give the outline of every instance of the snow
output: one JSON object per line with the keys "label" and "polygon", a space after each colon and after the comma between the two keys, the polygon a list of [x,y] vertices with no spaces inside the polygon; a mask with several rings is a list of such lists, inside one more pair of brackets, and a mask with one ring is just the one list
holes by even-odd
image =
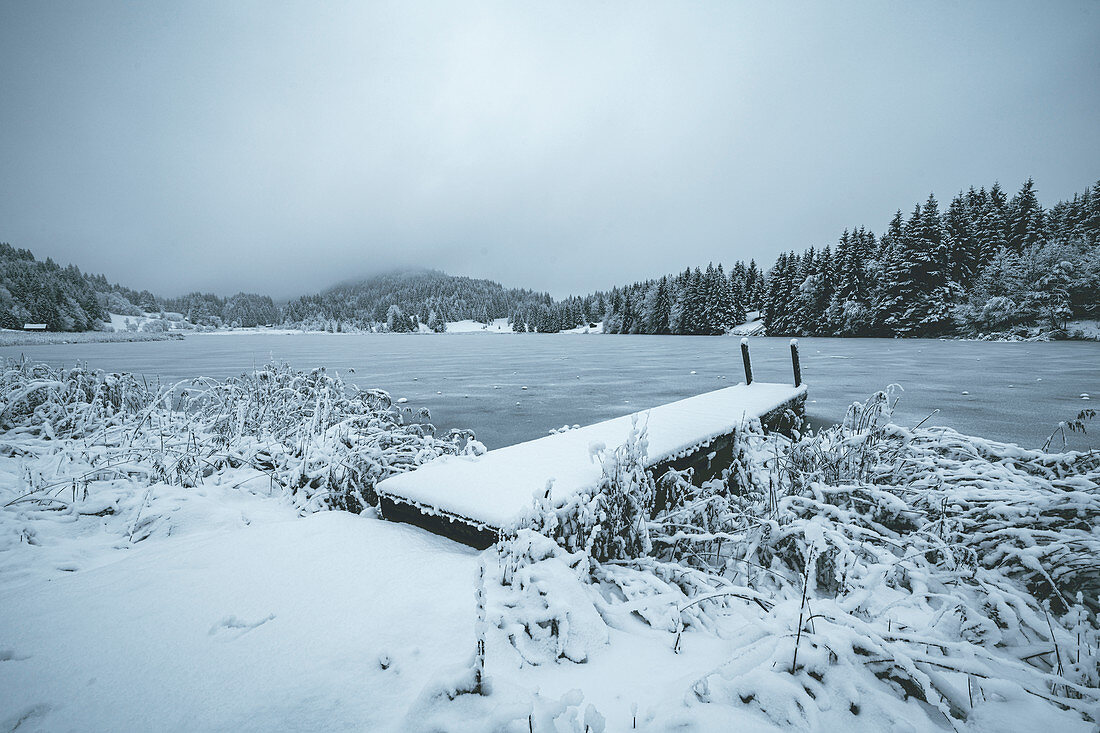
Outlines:
{"label": "snow", "polygon": [[[209,535],[163,541],[99,568],[0,589],[0,626],[11,660],[0,664],[0,719],[28,718],[31,730],[216,730],[399,729],[408,701],[430,682],[440,668],[465,663],[472,649],[474,554],[468,549],[407,527],[336,511]],[[384,670],[378,660],[384,655],[392,661]]]}
{"label": "snow", "polygon": [[446,327],[446,333],[514,333],[506,318],[498,318],[488,324],[472,320],[466,320],[447,322]]}
{"label": "snow", "polygon": [[[292,335],[306,333],[312,334],[317,333],[335,335],[362,335],[368,331],[357,331],[333,332],[319,330],[304,331],[300,329],[264,327],[246,328],[232,328],[224,327],[215,329],[194,329],[187,332],[196,335],[211,335],[215,336],[261,334],[276,335]],[[488,324],[470,319],[447,322],[444,334],[468,334],[472,333],[515,334],[507,318],[497,318]],[[157,314],[147,314],[147,317],[130,317],[113,314],[111,324],[117,332],[126,330],[126,318],[140,324],[148,320],[157,320]],[[602,321],[593,328],[586,326],[560,331],[564,334],[602,334]],[[425,334],[433,333],[426,325],[421,322],[419,332]]]}
{"label": "snow", "polygon": [[560,333],[567,334],[603,334],[603,321],[599,321],[593,326],[586,325],[560,331]]}
{"label": "snow", "polygon": [[746,313],[746,322],[733,327],[730,331],[731,335],[747,337],[748,336],[759,336],[764,334],[765,330],[764,322],[761,314],[757,311],[750,311]]}
{"label": "snow", "polygon": [[189,331],[188,335],[205,336],[259,335],[297,335],[305,333],[343,336],[360,335],[358,332],[303,331],[299,329],[256,327],[254,328],[225,328]]}
{"label": "snow", "polygon": [[[699,669],[720,665],[731,643],[696,635],[675,654],[668,635],[629,621],[629,610],[621,613],[622,630],[603,625],[591,589],[561,565],[541,569],[534,579],[555,603],[567,598],[592,636],[575,641],[589,661],[532,666],[519,656],[495,624],[508,622],[501,588],[487,589],[492,625],[485,665],[493,695],[449,700],[445,692],[470,664],[475,642],[475,591],[479,557],[473,550],[411,527],[339,512],[324,512],[296,520],[272,507],[273,518],[244,527],[165,538],[122,550],[105,549],[100,567],[0,586],[0,729],[109,731],[130,730],[526,730],[529,713],[548,724],[535,730],[565,730],[571,714],[582,719],[589,704],[611,720],[608,730],[628,730],[633,706],[642,720],[684,709],[683,693]],[[485,560],[495,572],[496,560],[490,550]],[[253,496],[252,503],[275,503]]]}
{"label": "snow", "polygon": [[806,393],[806,387],[763,383],[741,384],[584,427],[491,451],[480,456],[450,456],[431,461],[416,470],[387,478],[375,487],[379,493],[478,521],[497,528],[510,527],[531,505],[533,496],[542,496],[551,480],[551,503],[560,504],[579,491],[592,488],[601,480],[601,464],[592,458],[593,445],[616,446],[627,441],[635,421],[647,430],[650,463],[657,464],[733,431],[748,419],[757,418]]}
{"label": "snow", "polygon": [[163,321],[163,328],[170,330],[176,330],[182,326],[186,328],[194,328],[190,324],[182,320],[178,321],[161,318],[160,313],[146,313],[141,316],[128,316],[109,312],[109,327],[116,332],[125,332],[131,330],[130,323],[139,331],[149,328],[149,324],[155,323],[159,326]]}
{"label": "snow", "polygon": [[[170,416],[139,404],[117,413],[79,410],[81,389],[47,403],[30,398],[56,388],[57,377],[37,368],[29,380],[11,381],[3,391],[5,425],[0,434],[0,731],[233,730],[572,731],[687,730],[993,731],[1051,729],[1064,733],[1094,730],[1098,705],[1095,606],[1099,462],[1092,453],[1047,454],[938,429],[897,427],[874,400],[849,412],[845,425],[792,441],[750,430],[740,431],[735,476],[678,492],[678,503],[638,526],[653,542],[646,554],[603,562],[568,540],[589,536],[553,537],[527,529],[483,554],[415,528],[296,500],[290,486],[256,463],[251,441],[266,441],[265,462],[276,461],[270,424],[253,427],[240,408],[263,394],[251,390],[226,407],[241,432],[217,451],[246,459],[212,463],[192,482],[163,467],[188,416]],[[623,452],[615,435],[604,444],[586,441],[583,462],[596,466]],[[1041,578],[1089,593],[1059,610]],[[485,694],[471,694],[477,640],[484,639]],[[304,465],[297,475],[315,478],[349,455],[333,452],[318,471]],[[93,393],[117,389],[128,378],[102,374]],[[310,438],[324,448],[341,436],[324,425]],[[294,411],[288,429],[319,416]],[[718,418],[708,412],[691,417],[705,426]],[[916,684],[926,691],[928,703],[910,694]],[[554,437],[585,434],[576,427]]]}
{"label": "snow", "polygon": [[[516,333],[506,318],[498,318],[487,324],[472,320],[467,320],[447,322],[445,333],[454,334],[477,333],[498,333],[511,334]],[[602,321],[594,327],[585,326],[564,330],[559,333],[568,334],[595,334],[602,333]],[[423,326],[422,331],[428,330]]]}

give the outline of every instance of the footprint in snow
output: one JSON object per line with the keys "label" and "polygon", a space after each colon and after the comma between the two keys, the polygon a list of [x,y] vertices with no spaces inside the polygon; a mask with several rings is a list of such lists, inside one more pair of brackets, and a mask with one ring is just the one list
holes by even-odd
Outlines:
{"label": "footprint in snow", "polygon": [[238,638],[275,618],[275,614],[269,614],[269,615],[257,621],[251,622],[242,620],[234,615],[227,616],[211,627],[209,634],[212,636],[218,636],[230,640]]}

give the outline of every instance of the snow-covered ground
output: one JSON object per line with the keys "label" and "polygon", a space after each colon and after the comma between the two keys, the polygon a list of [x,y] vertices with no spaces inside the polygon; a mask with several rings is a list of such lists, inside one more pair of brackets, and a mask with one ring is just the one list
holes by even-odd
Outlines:
{"label": "snow-covered ground", "polygon": [[506,318],[493,319],[495,320],[488,324],[472,320],[467,320],[447,322],[446,327],[446,333],[514,333]]}
{"label": "snow-covered ground", "polygon": [[572,334],[603,334],[603,321],[599,321],[594,326],[590,325],[579,326],[575,328],[561,331],[561,333]]}
{"label": "snow-covered ground", "polygon": [[109,313],[109,323],[105,324],[111,330],[118,332],[141,332],[171,330],[191,330],[195,328],[191,323],[185,320],[181,314],[174,313],[170,314],[148,313],[141,315],[125,315],[114,313]]}
{"label": "snow-covered ground", "polygon": [[[407,527],[340,512],[329,512],[298,519],[290,507],[259,499],[235,505],[240,511],[238,527],[188,533],[124,550],[104,547],[101,556],[84,559],[100,567],[74,572],[38,570],[45,578],[1,588],[0,723],[4,730],[399,730],[416,696],[444,669],[467,662],[473,650],[474,587],[477,560],[470,550]],[[32,553],[20,553],[27,563],[42,564]]]}
{"label": "snow-covered ground", "polygon": [[67,344],[114,343],[160,341],[182,339],[182,335],[175,331],[155,332],[133,332],[129,331],[117,332],[96,331],[76,332],[22,331],[3,329],[0,333],[0,347],[9,346],[35,346]]}
{"label": "snow-covered ground", "polygon": [[[447,321],[445,334],[464,334],[477,333],[500,334],[516,334],[511,325],[506,318],[498,318],[487,324],[473,320]],[[228,335],[271,334],[282,335],[307,333],[299,329],[257,327],[255,328],[223,328],[207,330],[196,330],[192,333],[204,335]],[[593,327],[579,327],[562,331],[560,333],[577,334],[602,333],[602,322]],[[365,333],[361,331],[343,332],[319,331],[308,331],[308,333],[335,333],[337,335],[353,335]],[[420,324],[419,332],[425,334],[434,333],[424,324]],[[125,322],[121,321],[123,328],[125,328]],[[130,318],[135,321],[140,319]]]}
{"label": "snow-covered ground", "polygon": [[303,331],[299,329],[292,329],[268,327],[257,327],[253,328],[222,328],[206,330],[197,330],[189,332],[189,335],[206,336],[263,335],[295,335],[305,333],[327,334],[340,336],[361,335],[357,332]]}
{"label": "snow-covered ground", "polygon": [[[133,517],[59,512],[30,542],[7,543],[0,579],[0,727],[12,731],[227,730],[543,731],[716,730],[781,731],[942,731],[946,722],[934,707],[902,698],[867,672],[851,676],[840,688],[820,687],[813,710],[803,707],[810,698],[768,660],[790,654],[794,641],[772,633],[769,615],[751,604],[732,604],[717,626],[678,635],[658,620],[670,602],[646,593],[626,604],[584,581],[567,555],[544,557],[537,548],[526,591],[498,584],[502,560],[493,549],[480,553],[405,525],[336,511],[301,517],[285,502],[228,482],[218,489],[181,493],[157,509],[173,515],[170,527],[136,543],[114,532]],[[982,701],[961,731],[1005,731],[1055,727],[1062,733],[1093,729],[1081,717],[1018,694],[998,703],[998,685],[983,680]],[[487,567],[486,695],[458,694],[468,685],[476,646],[478,572]],[[556,637],[519,643],[515,625],[527,617],[555,619]],[[823,663],[807,644],[806,664]]]}
{"label": "snow-covered ground", "polygon": [[[581,713],[590,703],[611,720],[610,730],[629,730],[635,705],[640,719],[686,709],[681,697],[695,670],[721,663],[731,645],[716,638],[689,638],[683,654],[674,654],[668,633],[615,631],[586,664],[554,664],[542,669],[524,664],[501,634],[490,637],[486,669],[495,693],[451,701],[443,693],[468,671],[475,648],[476,589],[480,558],[470,549],[407,526],[335,511],[298,518],[287,507],[262,506],[274,502],[258,498],[241,509],[239,526],[187,533],[123,549],[103,548],[87,570],[38,567],[38,578],[0,587],[0,725],[5,730],[499,730],[526,730],[528,714]],[[20,553],[23,562],[46,566],[31,552]],[[556,729],[570,730],[565,714]]]}

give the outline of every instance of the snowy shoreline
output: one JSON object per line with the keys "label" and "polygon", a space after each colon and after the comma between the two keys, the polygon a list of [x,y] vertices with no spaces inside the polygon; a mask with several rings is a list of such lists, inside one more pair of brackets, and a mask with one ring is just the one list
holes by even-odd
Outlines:
{"label": "snowy shoreline", "polygon": [[[16,331],[0,331],[0,346],[8,346],[59,343],[124,342],[157,341],[195,336],[282,335],[323,334],[344,336],[359,335],[374,335],[380,332],[361,330],[346,331],[312,330],[272,327],[202,329],[198,328],[174,328],[164,331],[126,330],[125,324],[129,317],[112,316],[114,331],[94,331],[74,333],[57,332],[31,333]],[[1100,341],[1100,322],[1077,321],[1069,324],[1065,333],[1055,338],[1041,331],[1031,335],[995,334],[972,336],[948,336],[935,338],[931,340],[974,341],[1005,343],[1035,343],[1060,340],[1067,341]],[[448,322],[445,332],[435,333],[424,327],[410,335],[434,334],[439,335],[499,334],[526,335],[513,331],[507,320],[502,318],[487,324],[471,321]],[[751,320],[732,329],[725,335],[740,337],[751,336],[766,337],[762,320]],[[556,333],[572,335],[624,335],[603,333],[602,322],[594,326],[564,330]],[[146,323],[159,320],[149,316],[134,322],[139,329]],[[845,336],[820,336],[816,338],[860,338]]]}
{"label": "snowy shoreline", "polygon": [[124,343],[178,340],[184,337],[182,332],[145,333],[95,331],[79,332],[31,332],[6,330],[0,332],[0,346],[12,346],[91,343]]}

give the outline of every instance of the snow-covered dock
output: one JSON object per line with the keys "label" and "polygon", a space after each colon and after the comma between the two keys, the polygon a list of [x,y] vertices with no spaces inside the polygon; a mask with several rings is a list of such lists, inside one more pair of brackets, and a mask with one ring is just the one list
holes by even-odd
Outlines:
{"label": "snow-covered dock", "polygon": [[756,418],[770,428],[782,428],[790,410],[801,415],[807,394],[806,386],[750,382],[691,397],[651,409],[491,451],[479,456],[449,456],[438,458],[410,472],[388,478],[376,485],[384,518],[407,522],[477,547],[488,547],[500,533],[514,526],[532,506],[536,497],[543,498],[549,487],[551,504],[559,505],[578,492],[597,487],[602,475],[601,450],[612,450],[629,439],[635,418],[639,428],[645,426],[648,443],[648,466],[657,469],[695,467],[697,475],[708,475],[709,466],[728,466],[733,434],[747,420]]}

